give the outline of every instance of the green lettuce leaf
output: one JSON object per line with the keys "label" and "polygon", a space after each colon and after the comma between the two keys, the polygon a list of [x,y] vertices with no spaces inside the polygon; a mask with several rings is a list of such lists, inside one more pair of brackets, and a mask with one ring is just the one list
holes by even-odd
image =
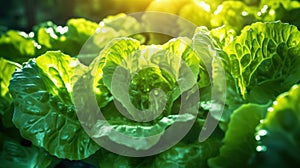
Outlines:
{"label": "green lettuce leaf", "polygon": [[13,61],[18,63],[22,63],[26,61],[31,58],[33,58],[39,55],[45,51],[45,49],[35,41],[31,38],[30,39],[29,35],[24,32],[14,31],[15,30],[10,30],[0,36],[0,57],[2,57],[8,60]]}
{"label": "green lettuce leaf", "polygon": [[[123,121],[117,118],[110,123],[108,121],[98,120],[94,126],[92,132],[94,138],[100,138],[107,137],[114,142],[128,147],[137,150],[148,150],[159,142],[163,135],[166,129],[173,124],[177,122],[188,122],[194,120],[195,116],[188,114],[183,114],[181,115],[169,115],[168,117],[164,117],[158,121],[154,124],[146,126],[140,125],[136,125],[127,121]],[[127,136],[121,136],[115,133],[117,132],[121,133]],[[111,129],[113,131],[107,131]],[[112,119],[114,118],[109,118]]]}
{"label": "green lettuce leaf", "polygon": [[295,84],[289,91],[278,96],[269,109],[266,117],[257,128],[256,136],[257,144],[256,150],[258,152],[252,164],[256,167],[273,167],[271,166],[280,167],[296,167],[300,165],[300,155],[299,157],[300,145],[299,141],[300,133],[300,108],[299,104],[300,100],[300,86]]}
{"label": "green lettuce leaf", "polygon": [[[117,99],[128,111],[130,116],[140,120],[143,116],[142,112],[137,112],[144,109],[146,113],[155,115],[161,111],[162,107],[166,104],[168,108],[172,103],[172,101],[176,100],[181,93],[184,92],[193,87],[193,84],[197,77],[199,70],[200,61],[183,42],[185,42],[179,39],[171,41],[162,46],[149,46],[140,46],[139,42],[134,39],[117,39],[107,46],[107,51],[105,48],[101,55],[105,62],[103,66],[103,83],[110,91],[116,100]],[[185,72],[186,68],[181,61],[185,61],[187,65],[192,71],[188,77],[189,73]],[[180,82],[180,86],[176,86],[176,81]],[[126,93],[129,88],[129,95]],[[120,79],[113,81],[114,78]],[[179,88],[182,91],[178,92]],[[164,93],[160,94],[162,90]],[[155,101],[157,100],[164,100],[162,101]],[[125,51],[124,48],[128,48]],[[111,83],[117,83],[114,85]]]}
{"label": "green lettuce leaf", "polygon": [[73,88],[76,78],[77,73],[84,73],[85,69],[80,65],[78,61],[60,52],[51,51],[44,54],[36,59],[31,60],[23,65],[22,69],[17,70],[13,75],[9,88],[10,92],[14,99],[14,112],[13,121],[16,127],[19,129],[22,136],[32,141],[34,145],[45,148],[49,153],[60,158],[66,158],[72,160],[78,160],[86,158],[97,151],[99,147],[96,143],[92,141],[90,137],[86,134],[77,118],[72,97]]}
{"label": "green lettuce leaf", "polygon": [[236,38],[235,41],[226,47],[224,49],[230,59],[231,72],[233,76],[238,82],[239,87],[244,99],[252,102],[265,103],[270,100],[274,100],[276,96],[283,92],[288,90],[291,86],[300,81],[300,69],[296,67],[300,66],[300,40],[299,42],[300,33],[295,26],[279,22],[270,22],[262,23],[258,22],[250,26],[245,27],[242,32],[241,35]]}
{"label": "green lettuce leaf", "polygon": [[[201,66],[201,60],[193,51],[189,46],[190,40],[182,38],[174,39],[163,45],[151,45],[147,46],[141,45],[139,41],[131,38],[116,38],[109,43],[101,52],[99,56],[90,65],[90,72],[87,73],[86,81],[93,85],[93,91],[97,99],[98,105],[106,120],[94,120],[91,118],[89,123],[96,123],[92,128],[92,135],[95,139],[106,137],[116,143],[138,150],[146,150],[152,147],[158,143],[168,127],[176,123],[184,123],[192,121],[196,116],[195,111],[198,107],[197,103],[192,104],[188,101],[193,99],[196,95],[197,79],[207,80],[207,77],[203,78],[199,74],[201,70],[205,75],[205,68]],[[174,101],[184,99],[187,103],[184,107],[184,113],[178,114],[180,108],[173,108]],[[119,132],[136,140],[127,140],[117,135],[115,132]],[[77,81],[84,82],[84,79]],[[89,81],[92,77],[93,81]],[[202,83],[210,83],[206,81]]]}
{"label": "green lettuce leaf", "polygon": [[122,37],[126,37],[133,36],[141,31],[141,26],[137,20],[133,17],[127,15],[123,13],[118,14],[113,16],[109,16],[101,21],[97,30],[94,36],[93,37],[93,42],[101,49],[103,49],[107,43],[108,43],[115,38]]}
{"label": "green lettuce leaf", "polygon": [[95,33],[97,28],[98,28],[98,24],[94,22],[87,20],[83,18],[74,18],[67,21],[68,32],[67,30],[66,34],[67,38],[70,40],[75,41],[80,44],[82,45],[83,44]]}
{"label": "green lettuce leaf", "polygon": [[220,153],[217,157],[209,159],[208,162],[210,167],[224,167],[228,168],[233,167],[250,167],[249,159],[255,154],[255,149],[256,145],[254,137],[255,129],[258,124],[259,124],[260,120],[264,118],[268,105],[246,104],[240,107],[234,111],[231,117],[228,129],[225,134],[225,138],[223,140],[223,145],[220,149]]}
{"label": "green lettuce leaf", "polygon": [[168,168],[185,168],[200,167],[207,168],[208,166],[207,160],[212,157],[214,157],[218,154],[218,150],[221,145],[221,141],[220,136],[217,132],[214,132],[213,136],[201,143],[197,142],[186,144],[181,142],[172,147],[166,151],[163,152],[155,156],[154,160],[152,163],[151,168],[161,167]]}
{"label": "green lettuce leaf", "polygon": [[12,75],[15,71],[17,67],[20,67],[20,65],[16,63],[9,61],[3,58],[0,58],[0,116],[1,120],[4,125],[4,126],[9,127],[13,126],[12,122],[11,121],[13,113],[13,108],[12,106],[13,100],[8,88]]}
{"label": "green lettuce leaf", "polygon": [[278,0],[274,0],[270,1],[266,0],[261,0],[261,1],[258,8],[259,8],[257,12],[257,19],[262,21],[266,22],[270,21],[283,20],[287,19],[287,17],[292,17],[289,12],[295,10],[300,9],[300,2],[293,0],[284,0],[286,1]]}
{"label": "green lettuce leaf", "polygon": [[38,168],[42,168],[50,166],[51,163],[53,159],[54,158],[48,154],[45,150],[37,147],[30,144],[25,144],[19,143],[23,141],[18,138],[12,137],[8,135],[5,133],[0,132],[0,161],[3,166],[13,168],[20,168],[18,167],[31,168],[33,167]]}
{"label": "green lettuce leaf", "polygon": [[210,22],[211,16],[210,9],[209,5],[202,2],[194,1],[190,1],[192,2],[188,3],[180,8],[179,15],[179,16],[183,18],[177,21],[180,28],[181,34],[185,35],[186,34],[193,33],[191,32],[184,32],[187,31],[191,31],[189,27],[185,27],[190,25],[186,23],[186,19],[187,20],[191,22],[196,26],[205,26],[209,28],[211,28]]}
{"label": "green lettuce leaf", "polygon": [[[240,106],[243,102],[243,101],[234,78],[231,74],[230,67],[230,61],[227,54],[222,50],[216,38],[214,38],[214,34],[205,27],[198,27],[194,35],[193,40],[193,47],[198,54],[202,59],[208,72],[210,72],[208,78],[208,82],[203,89],[199,84],[201,96],[200,103],[200,107],[205,110],[210,112],[211,115],[216,119],[220,121],[220,125],[225,131],[227,126],[230,119],[230,116],[234,110]],[[217,110],[212,110],[212,107],[225,107]],[[201,78],[199,82],[203,81]],[[202,77],[205,75],[201,75]],[[222,114],[219,112],[223,112]]]}
{"label": "green lettuce leaf", "polygon": [[[170,40],[172,37],[168,35],[176,34],[179,34],[180,27],[173,26],[176,25],[178,21],[178,17],[177,16],[182,8],[183,7],[188,4],[192,2],[192,0],[179,0],[175,1],[169,0],[161,0],[159,1],[152,1],[149,5],[146,10],[146,12],[150,12],[143,15],[142,19],[145,27],[146,32],[147,31],[154,32],[149,34],[149,40],[147,44],[163,44]],[[159,15],[159,12],[166,13],[168,14],[165,14]],[[153,16],[151,12],[157,12]],[[180,26],[183,28],[184,24]],[[170,28],[171,26],[172,24],[172,28]],[[193,32],[189,32],[187,33],[191,33]]]}
{"label": "green lettuce leaf", "polygon": [[[48,50],[60,50],[63,52],[72,56],[77,56],[82,47],[87,40],[95,33],[98,26],[98,24],[87,20],[82,18],[78,18],[76,19],[72,19],[68,20],[67,25],[63,27],[62,26],[58,26],[52,23],[45,23],[40,25],[35,28],[37,42]],[[91,48],[95,47],[96,46],[91,46]]]}
{"label": "green lettuce leaf", "polygon": [[146,43],[146,39],[147,40],[145,36],[141,34],[142,30],[141,31],[141,26],[137,19],[131,16],[127,15],[123,13],[122,13],[115,15],[106,17],[100,22],[98,27],[93,35],[85,44],[81,51],[80,50],[80,55],[77,57],[79,58],[81,62],[83,62],[87,65],[88,65],[92,62],[94,58],[98,56],[99,52],[112,40],[115,38],[122,37],[130,37],[134,38],[138,40],[142,43]]}
{"label": "green lettuce leaf", "polygon": [[224,47],[229,45],[229,44],[233,42],[237,35],[237,33],[234,29],[229,26],[223,25],[223,26],[216,28],[210,30],[210,35],[216,42],[219,47],[219,48],[223,49]]}
{"label": "green lettuce leaf", "polygon": [[231,27],[236,31],[238,32],[245,26],[254,22],[255,20],[255,12],[257,11],[256,7],[248,6],[243,2],[239,1],[224,1],[223,3],[219,5],[217,9],[213,12],[211,22],[211,26],[215,28],[215,27],[219,27],[225,25]]}
{"label": "green lettuce leaf", "polygon": [[217,0],[213,1],[207,0],[200,0],[202,1],[209,5],[211,10],[211,11],[215,11],[218,7],[221,3],[222,4],[223,1],[226,1],[224,0]]}
{"label": "green lettuce leaf", "polygon": [[118,168],[122,167],[123,168],[137,168],[150,167],[154,159],[154,157],[153,156],[145,157],[129,157],[116,154],[112,152],[107,151],[102,148],[97,153],[96,158],[101,158],[100,160],[98,159],[97,160],[101,168]]}

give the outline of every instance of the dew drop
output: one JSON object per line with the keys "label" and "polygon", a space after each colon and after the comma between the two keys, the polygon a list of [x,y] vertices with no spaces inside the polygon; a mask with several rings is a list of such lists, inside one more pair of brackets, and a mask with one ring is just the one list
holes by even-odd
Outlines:
{"label": "dew drop", "polygon": [[258,133],[259,136],[263,136],[267,135],[267,131],[265,130],[259,130]]}
{"label": "dew drop", "polygon": [[256,135],[255,138],[257,141],[260,141],[261,139],[259,135]]}
{"label": "dew drop", "polygon": [[157,96],[159,93],[158,89],[155,89],[154,91],[154,95]]}
{"label": "dew drop", "polygon": [[256,147],[257,152],[263,152],[267,151],[267,150],[266,146],[265,146],[260,145]]}

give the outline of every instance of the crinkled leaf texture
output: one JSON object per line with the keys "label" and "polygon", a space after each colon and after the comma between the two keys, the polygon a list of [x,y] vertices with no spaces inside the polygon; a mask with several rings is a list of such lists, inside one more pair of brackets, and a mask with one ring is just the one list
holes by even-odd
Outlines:
{"label": "crinkled leaf texture", "polygon": [[235,167],[249,167],[250,165],[248,160],[255,152],[256,143],[255,142],[254,135],[256,126],[258,125],[261,119],[263,119],[269,105],[245,104],[235,110],[231,116],[231,119],[229,124],[228,129],[225,134],[225,138],[223,140],[224,145],[220,149],[220,154],[216,157],[209,160],[210,167],[224,167],[228,168]]}
{"label": "crinkled leaf texture", "polygon": [[44,148],[51,154],[61,158],[66,158],[72,160],[78,160],[86,158],[96,152],[100,147],[86,134],[77,118],[77,117],[71,95],[74,82],[75,70],[79,72],[85,70],[80,65],[78,61],[58,51],[52,51],[44,54],[36,59],[31,60],[23,65],[22,69],[17,70],[13,75],[9,89],[14,99],[14,112],[13,121],[16,127],[19,129],[22,136],[32,141],[36,145]]}
{"label": "crinkled leaf texture", "polygon": [[[161,46],[140,46],[139,41],[127,38],[123,38],[112,41],[99,57],[103,58],[100,63],[105,62],[102,68],[103,72],[103,83],[117,100],[126,108],[132,118],[137,119],[142,119],[143,112],[156,114],[159,113],[165,104],[167,108],[172,105],[172,102],[178,98],[182,92],[184,92],[193,87],[196,82],[197,77],[200,67],[199,68],[200,61],[185,43],[182,39],[175,39]],[[186,71],[190,69],[190,73]],[[144,110],[142,113],[140,110]]]}
{"label": "crinkled leaf texture", "polygon": [[289,92],[284,93],[277,97],[277,99],[273,102],[273,106],[268,109],[268,112],[266,117],[261,124],[257,127],[256,138],[258,142],[256,149],[258,152],[254,164],[258,167],[300,167],[300,157],[299,153],[300,149],[300,141],[299,143],[300,135],[300,85],[296,85],[291,88]]}
{"label": "crinkled leaf texture", "polygon": [[265,103],[270,100],[274,100],[279,94],[288,90],[293,85],[300,81],[300,69],[298,68],[300,65],[300,31],[294,26],[276,21],[278,22],[255,23],[244,28],[240,36],[235,39],[234,42],[224,48],[230,59],[231,64],[230,65],[232,74],[237,80],[242,94],[244,98],[252,102],[261,103]]}
{"label": "crinkled leaf texture", "polygon": [[[199,71],[205,71],[205,68],[201,67],[200,60],[188,45],[188,41],[182,38],[174,39],[163,45],[151,45],[147,46],[141,45],[139,41],[131,38],[116,38],[108,44],[90,66],[91,70],[87,75],[93,76],[93,90],[96,96],[100,110],[107,120],[102,120],[94,121],[95,123],[92,134],[96,138],[107,137],[114,142],[138,150],[146,150],[156,145],[168,127],[175,123],[184,123],[189,122],[195,119],[198,107],[197,103],[192,104],[190,100],[194,100],[197,95],[197,79],[199,76]],[[182,106],[183,112],[177,114],[179,109],[172,111],[173,102],[181,97],[187,104]],[[116,134],[118,132],[135,140],[121,138]],[[110,101],[114,100],[115,104]],[[134,122],[130,120],[139,121]]]}
{"label": "crinkled leaf texture", "polygon": [[[195,32],[193,39],[193,47],[198,54],[202,59],[209,74],[210,81],[201,79],[198,82],[201,94],[200,107],[210,112],[209,114],[213,116],[215,119],[219,120],[221,125],[222,129],[226,129],[232,112],[242,104],[243,104],[242,98],[239,91],[235,81],[231,74],[229,64],[230,66],[230,61],[226,53],[223,51],[214,37],[219,34],[221,38],[228,38],[232,39],[233,34],[231,35],[224,33],[228,30],[224,28],[220,28],[220,30],[215,30],[215,32],[210,31],[205,27],[198,27]],[[227,43],[229,42],[221,42],[220,38],[220,43]],[[217,107],[213,111],[213,107]],[[201,75],[202,78],[206,76]],[[209,83],[202,83],[206,81]]]}

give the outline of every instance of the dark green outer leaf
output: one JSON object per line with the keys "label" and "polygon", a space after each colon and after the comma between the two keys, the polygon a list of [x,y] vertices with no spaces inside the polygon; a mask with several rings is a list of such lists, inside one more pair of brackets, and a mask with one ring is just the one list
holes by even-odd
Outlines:
{"label": "dark green outer leaf", "polygon": [[23,168],[43,168],[47,167],[51,164],[53,157],[48,154],[44,149],[39,148],[35,146],[25,146],[21,144],[19,139],[14,137],[15,138],[13,138],[9,136],[5,133],[0,132],[0,163],[1,163],[0,167],[18,168],[22,167]]}
{"label": "dark green outer leaf", "polygon": [[71,96],[73,83],[74,69],[78,68],[78,62],[68,56],[63,54],[60,52],[48,52],[35,60],[32,60],[25,64],[22,69],[15,72],[11,81],[9,88],[14,98],[15,104],[15,109],[13,118],[13,122],[20,131],[22,136],[32,141],[36,145],[45,148],[51,154],[61,158],[66,158],[72,160],[78,160],[83,159],[91,155],[99,149],[99,146],[86,134],[77,118]]}
{"label": "dark green outer leaf", "polygon": [[221,137],[223,137],[223,134],[220,134],[219,130],[216,129],[210,138],[201,143],[197,142],[189,143],[186,144],[182,142],[179,143],[167,150],[155,156],[154,162],[152,163],[151,168],[161,167],[168,168],[195,168],[193,167],[207,168],[208,164],[207,160],[212,157],[216,156],[218,154],[218,150],[222,143],[221,142]]}
{"label": "dark green outer leaf", "polygon": [[284,93],[277,97],[276,101],[273,102],[273,106],[268,109],[268,112],[266,117],[261,124],[257,127],[256,138],[258,143],[256,149],[258,153],[255,159],[253,164],[257,167],[299,167],[300,163],[300,144],[299,140],[300,136],[300,85],[296,85],[291,88],[289,92]]}
{"label": "dark green outer leaf", "polygon": [[224,168],[243,167],[249,167],[248,160],[255,152],[255,141],[254,137],[255,129],[258,124],[263,117],[267,109],[268,105],[246,104],[235,110],[231,116],[231,120],[229,124],[228,129],[226,133],[223,141],[224,145],[220,149],[220,154],[215,158],[210,159],[209,162],[210,167],[220,167]]}
{"label": "dark green outer leaf", "polygon": [[107,136],[113,141],[120,144],[127,146],[136,150],[146,150],[152,147],[159,142],[159,141],[167,128],[175,123],[183,123],[191,121],[196,117],[190,114],[183,114],[181,115],[170,115],[161,119],[153,125],[147,126],[136,125],[132,125],[128,122],[123,124],[110,125],[107,121],[99,120],[94,126],[93,131],[92,129],[93,138],[101,138]]}

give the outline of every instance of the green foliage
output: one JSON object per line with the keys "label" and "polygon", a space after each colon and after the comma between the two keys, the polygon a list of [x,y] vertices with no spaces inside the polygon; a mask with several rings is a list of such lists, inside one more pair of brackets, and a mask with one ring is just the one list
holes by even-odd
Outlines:
{"label": "green foliage", "polygon": [[36,167],[37,168],[41,168],[49,166],[51,163],[53,158],[44,150],[35,146],[25,146],[20,143],[18,138],[12,137],[6,134],[1,132],[0,135],[0,144],[1,148],[0,157],[1,164],[11,168],[17,168],[21,167],[28,168]]}
{"label": "green foliage", "polygon": [[214,12],[212,17],[211,22],[212,27],[221,27],[219,26],[225,25],[229,27],[232,27],[235,31],[239,31],[245,26],[250,24],[254,22],[255,18],[256,7],[248,6],[244,3],[240,1],[224,1],[223,3],[219,5],[217,9]]}
{"label": "green foliage", "polygon": [[[190,144],[180,143],[176,144],[175,146],[164,152],[158,155],[153,162],[152,166],[153,168],[158,167],[172,168],[175,167],[181,168],[198,167],[208,167],[208,163],[207,160],[212,157],[217,156],[218,152],[217,148],[221,146],[220,135],[217,134],[219,133],[215,133],[214,135],[204,142],[200,143],[194,143]],[[214,131],[217,132],[219,131]]]}
{"label": "green foliage", "polygon": [[[215,1],[203,0],[156,0],[151,2],[146,11],[166,12],[180,16],[194,24],[195,31],[189,29],[183,21],[175,17],[151,17],[147,14],[136,17],[122,13],[104,18],[99,24],[82,18],[73,18],[67,21],[66,26],[59,26],[50,21],[37,25],[28,33],[0,28],[0,153],[0,162],[10,167],[58,167],[68,165],[72,167],[83,167],[88,165],[96,167],[147,167],[151,168],[162,167],[284,167],[300,167],[299,129],[300,69],[300,36],[298,15],[300,8],[299,2],[290,0],[258,1],[243,0],[235,1],[219,0]],[[95,142],[104,139],[120,147],[120,153],[126,154],[131,151],[141,151],[152,150],[166,140],[174,139],[167,130],[176,124],[180,126],[175,130],[181,133],[182,125],[192,123],[191,128],[177,144],[163,144],[173,146],[157,155],[138,158],[123,156],[108,151]],[[220,122],[218,126],[207,140],[200,143],[197,139],[201,130],[209,130],[210,121]],[[152,32],[140,33],[157,28],[169,34],[176,33],[181,37],[174,37]],[[103,4],[99,8],[119,2],[124,0],[114,0]],[[88,12],[93,13],[95,6]],[[222,115],[215,108],[223,111]],[[87,6],[82,5],[86,12]],[[98,117],[101,113],[104,118]],[[127,4],[123,7],[129,9]]]}
{"label": "green foliage", "polygon": [[104,168],[120,168],[118,167],[127,168],[138,168],[149,167],[153,164],[154,160],[154,157],[148,156],[150,157],[132,157],[122,156],[108,151],[103,149],[100,149],[99,152],[97,152],[96,156],[100,158],[102,158],[99,162],[99,167]]}
{"label": "green foliage", "polygon": [[78,19],[70,19],[65,27],[55,25],[55,24],[51,23],[45,24],[45,23],[41,25],[36,27],[36,39],[39,44],[44,47],[48,50],[60,50],[63,52],[72,56],[77,56],[83,45],[90,37],[91,36],[95,33],[98,26],[96,23],[89,21],[85,19],[80,18]]}
{"label": "green foliage", "polygon": [[17,67],[20,67],[20,65],[13,62],[7,60],[3,58],[0,58],[0,111],[1,121],[6,127],[10,127],[13,125],[11,121],[13,113],[13,99],[10,93],[8,88],[12,75]]}
{"label": "green foliage", "polygon": [[99,147],[85,132],[81,126],[77,118],[72,100],[72,88],[75,81],[73,80],[74,69],[79,68],[78,62],[67,55],[60,52],[48,52],[43,55],[24,64],[22,68],[16,71],[13,75],[9,88],[15,102],[13,121],[16,127],[19,129],[22,136],[32,141],[33,144],[46,149],[51,154],[60,158],[77,159],[83,159],[91,155],[97,151]]}
{"label": "green foliage", "polygon": [[240,35],[228,46],[224,47],[224,51],[228,54],[230,61],[231,74],[237,79],[240,90],[244,98],[252,102],[265,103],[270,100],[274,100],[276,96],[283,92],[288,90],[292,86],[300,81],[300,69],[295,67],[300,66],[300,43],[299,41],[300,33],[295,26],[279,22],[273,22],[271,23],[256,23],[250,26],[245,27]]}
{"label": "green foliage", "polygon": [[228,129],[223,140],[224,145],[220,149],[220,154],[215,158],[209,159],[209,165],[212,167],[234,167],[239,166],[246,167],[250,167],[248,161],[252,156],[255,152],[255,148],[256,146],[254,136],[256,126],[259,124],[260,120],[264,118],[268,105],[245,104],[234,111],[231,116],[231,120],[229,124]]}
{"label": "green foliage", "polygon": [[[160,46],[156,45],[145,46],[140,44],[140,42],[131,38],[116,38],[109,43],[101,52],[99,56],[90,65],[91,71],[87,73],[87,76],[95,76],[93,83],[93,89],[97,98],[99,107],[101,108],[101,112],[105,115],[106,120],[98,120],[93,128],[92,134],[94,138],[101,138],[106,136],[115,142],[137,150],[148,149],[157,144],[167,128],[173,124],[179,122],[187,122],[195,119],[196,112],[192,109],[197,109],[197,104],[193,104],[186,109],[184,113],[180,114],[175,113],[180,109],[172,111],[172,107],[181,94],[188,92],[187,94],[194,95],[194,88],[197,84],[198,77],[202,78],[199,73],[205,70],[200,63],[200,59],[185,42],[183,38],[174,39]],[[140,140],[139,142],[133,141],[126,141],[113,133],[116,131],[135,137]],[[122,112],[128,119],[124,118],[118,111],[117,106],[109,101],[117,101],[119,105],[124,108]],[[144,143],[142,138],[137,137],[152,137],[151,140],[147,139]],[[134,120],[139,122],[130,121],[129,119]],[[103,131],[105,130],[114,130],[114,131]],[[202,79],[209,80],[206,77]],[[118,79],[117,82],[114,78]]]}
{"label": "green foliage", "polygon": [[11,30],[10,30],[0,36],[0,57],[2,57],[8,60],[9,60],[20,63],[26,62],[29,59],[35,57],[43,52],[44,50],[38,43],[29,37],[27,33]]}
{"label": "green foliage", "polygon": [[260,167],[269,167],[274,166],[283,167],[287,166],[289,167],[293,167],[300,164],[300,158],[298,153],[300,149],[299,138],[300,127],[299,123],[300,119],[300,108],[299,104],[300,96],[300,85],[295,85],[287,92],[282,94],[273,102],[273,106],[269,108],[266,118],[257,126],[256,139],[258,143],[256,149],[258,153],[255,159],[253,164],[257,164]]}

